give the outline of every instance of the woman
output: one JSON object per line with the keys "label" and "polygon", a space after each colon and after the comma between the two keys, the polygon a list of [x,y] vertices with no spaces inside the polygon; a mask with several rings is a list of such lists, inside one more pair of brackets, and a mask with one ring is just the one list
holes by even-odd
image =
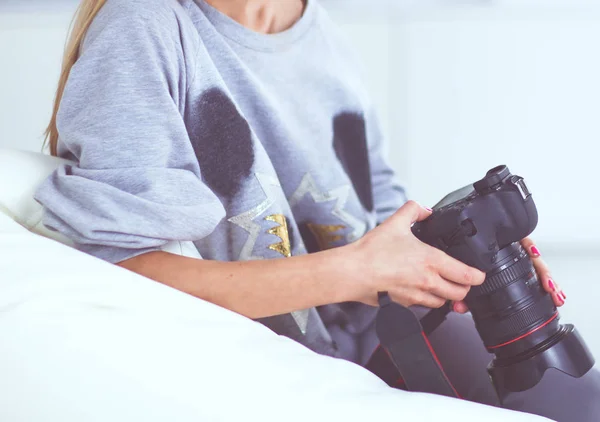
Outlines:
{"label": "woman", "polygon": [[[252,318],[316,351],[366,365],[379,344],[373,329],[377,291],[387,291],[401,305],[435,308],[452,299],[459,314],[468,311],[462,301],[472,286],[482,284],[485,275],[416,240],[409,231],[412,223],[427,218],[432,211],[406,199],[384,157],[379,126],[351,53],[315,0],[83,0],[68,49],[48,135],[51,153],[77,161],[77,165],[61,167],[40,188],[35,197],[46,207],[45,225],[69,236],[81,250],[145,276]],[[462,396],[485,403],[497,403],[484,367],[490,361],[469,318],[456,314],[431,339]],[[571,394],[579,390],[599,391],[598,374],[592,372],[576,382],[561,376],[558,386],[543,382],[513,406],[560,420],[591,421],[589,414],[578,407],[595,405],[588,394]],[[524,240],[545,288],[551,293],[557,306],[563,305],[565,296],[553,281],[531,240]],[[191,253],[172,254],[173,246],[192,241],[195,248]],[[456,337],[464,338],[460,345],[453,344]]]}

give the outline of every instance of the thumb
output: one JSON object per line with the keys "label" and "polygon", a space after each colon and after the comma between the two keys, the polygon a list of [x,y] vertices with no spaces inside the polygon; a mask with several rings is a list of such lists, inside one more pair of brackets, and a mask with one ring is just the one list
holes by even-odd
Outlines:
{"label": "thumb", "polygon": [[417,222],[423,221],[427,218],[432,215],[432,210],[428,208],[422,206],[414,201],[409,201],[401,207],[394,216],[396,218],[403,221],[405,223],[411,225]]}
{"label": "thumb", "polygon": [[464,301],[458,301],[453,303],[453,310],[458,313],[463,314],[467,313],[469,311],[468,307]]}

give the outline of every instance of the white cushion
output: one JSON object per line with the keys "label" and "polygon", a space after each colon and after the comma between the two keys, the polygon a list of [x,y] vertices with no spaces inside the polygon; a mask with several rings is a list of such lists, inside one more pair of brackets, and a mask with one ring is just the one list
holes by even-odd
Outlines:
{"label": "white cushion", "polygon": [[44,179],[48,177],[58,166],[69,161],[39,153],[0,148],[0,213],[4,213],[29,230],[47,237],[52,238],[66,244],[71,245],[72,243],[69,239],[59,233],[47,229],[42,223],[42,206],[33,199],[34,192]]}

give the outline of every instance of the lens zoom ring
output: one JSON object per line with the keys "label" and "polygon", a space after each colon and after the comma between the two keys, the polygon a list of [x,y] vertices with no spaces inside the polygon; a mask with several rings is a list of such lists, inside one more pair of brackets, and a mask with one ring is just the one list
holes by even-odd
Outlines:
{"label": "lens zoom ring", "polygon": [[520,259],[519,261],[504,270],[492,275],[488,276],[483,284],[479,286],[475,286],[470,290],[477,296],[486,295],[506,286],[516,280],[523,277],[526,274],[531,271],[532,268],[529,260],[525,259]]}
{"label": "lens zoom ring", "polygon": [[554,307],[548,302],[552,299],[548,296],[536,302],[519,312],[513,314],[506,318],[499,321],[496,319],[490,319],[478,322],[479,334],[486,334],[485,338],[481,337],[487,347],[492,347],[520,336],[530,331],[535,324],[541,324],[550,318],[554,313]]}

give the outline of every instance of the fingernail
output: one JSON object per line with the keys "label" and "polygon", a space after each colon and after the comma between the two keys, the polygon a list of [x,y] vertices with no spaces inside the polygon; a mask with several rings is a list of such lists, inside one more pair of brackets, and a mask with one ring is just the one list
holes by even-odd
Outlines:
{"label": "fingernail", "polygon": [[431,208],[427,207],[424,208],[430,212],[434,212],[433,211]]}
{"label": "fingernail", "polygon": [[533,256],[537,257],[541,256],[541,254],[538,248],[534,245],[530,247],[530,249]]}
{"label": "fingernail", "polygon": [[552,291],[556,291],[556,287],[553,281],[551,280],[553,279],[549,279],[548,281],[548,285],[549,287]]}
{"label": "fingernail", "polygon": [[567,297],[566,296],[564,292],[565,291],[561,291],[560,293],[560,297],[561,295],[564,302],[565,301]]}
{"label": "fingernail", "polygon": [[559,295],[558,294],[558,298],[560,302],[560,305],[563,305],[565,302],[565,300]]}

